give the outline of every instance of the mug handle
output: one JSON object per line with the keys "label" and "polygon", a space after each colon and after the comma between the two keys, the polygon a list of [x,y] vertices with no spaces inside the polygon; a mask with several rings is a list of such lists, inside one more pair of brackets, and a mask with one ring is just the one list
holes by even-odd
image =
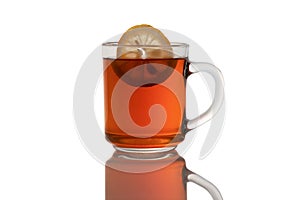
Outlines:
{"label": "mug handle", "polygon": [[195,74],[193,73],[203,72],[207,73],[211,76],[212,76],[215,82],[215,87],[214,98],[211,105],[210,106],[206,111],[193,119],[188,120],[187,123],[187,129],[190,130],[195,128],[205,123],[214,117],[214,116],[219,110],[223,102],[224,96],[224,82],[223,77],[221,72],[217,67],[212,64],[204,62],[189,62],[189,71],[188,75]]}
{"label": "mug handle", "polygon": [[193,172],[188,170],[187,175],[187,180],[188,182],[192,182],[202,187],[209,192],[210,195],[212,196],[213,200],[223,200],[222,196],[220,192],[216,186],[210,182],[199,175]]}

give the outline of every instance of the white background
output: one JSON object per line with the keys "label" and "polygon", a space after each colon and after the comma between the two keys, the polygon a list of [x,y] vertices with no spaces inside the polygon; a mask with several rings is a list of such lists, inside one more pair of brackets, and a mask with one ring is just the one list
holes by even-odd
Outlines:
{"label": "white background", "polygon": [[[300,60],[300,15],[298,1],[287,0],[215,1],[130,1],[100,0],[73,1],[60,0],[44,1],[24,0],[0,1],[0,158],[0,199],[6,200],[31,199],[79,199],[92,200],[104,199],[104,167],[92,158],[82,146],[76,132],[72,114],[72,95],[76,78],[82,64],[95,47],[108,38],[124,31],[132,25],[146,23],[154,26],[177,31],[191,38],[201,45],[222,71],[225,79],[227,110],[225,124],[222,137],[213,152],[204,160],[197,159],[203,137],[199,136],[195,142],[197,151],[186,155],[187,166],[216,184],[222,192],[224,199],[232,200],[273,199],[299,199],[300,164],[300,126],[299,120],[300,106],[300,80],[299,76]],[[196,186],[188,184],[188,199],[210,199],[209,195],[203,190],[198,191]]]}

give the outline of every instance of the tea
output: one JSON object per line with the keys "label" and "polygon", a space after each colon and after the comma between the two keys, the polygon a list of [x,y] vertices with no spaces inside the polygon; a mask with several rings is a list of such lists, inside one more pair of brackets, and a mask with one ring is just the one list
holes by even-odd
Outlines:
{"label": "tea", "polygon": [[182,58],[141,59],[112,59],[104,58],[104,86],[105,120],[105,130],[107,139],[117,147],[128,148],[155,148],[175,146],[184,139],[183,131],[185,119],[185,78],[184,76],[187,64],[186,59]]}

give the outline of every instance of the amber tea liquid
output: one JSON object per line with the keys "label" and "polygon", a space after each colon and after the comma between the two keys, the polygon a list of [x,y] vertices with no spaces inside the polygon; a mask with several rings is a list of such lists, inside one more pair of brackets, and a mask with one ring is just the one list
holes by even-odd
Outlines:
{"label": "amber tea liquid", "polygon": [[[185,81],[186,59],[182,58],[150,59],[104,59],[104,93],[105,115],[105,131],[107,139],[113,144],[118,147],[125,148],[161,148],[175,146],[185,138],[182,130],[185,118]],[[150,108],[158,104],[165,111]],[[156,128],[155,124],[158,124]]]}

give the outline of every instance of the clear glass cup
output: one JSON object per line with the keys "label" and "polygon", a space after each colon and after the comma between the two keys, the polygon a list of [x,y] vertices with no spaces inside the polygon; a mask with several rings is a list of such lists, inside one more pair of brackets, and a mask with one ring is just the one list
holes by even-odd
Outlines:
{"label": "clear glass cup", "polygon": [[[188,55],[189,49],[189,45],[184,43],[172,43],[168,46],[146,45],[120,45],[116,42],[110,42],[102,44],[102,51],[104,74],[104,90],[105,132],[107,140],[114,145],[115,148],[122,151],[133,151],[148,152],[167,151],[176,147],[180,142],[184,140],[186,133],[208,121],[216,114],[222,104],[224,96],[223,81],[222,75],[219,69],[210,63],[191,62]],[[189,77],[198,72],[208,73],[214,80],[215,91],[213,101],[208,109],[197,117],[193,119],[187,119],[185,114],[186,102],[186,84]],[[137,53],[141,54],[138,58],[134,55]]]}

